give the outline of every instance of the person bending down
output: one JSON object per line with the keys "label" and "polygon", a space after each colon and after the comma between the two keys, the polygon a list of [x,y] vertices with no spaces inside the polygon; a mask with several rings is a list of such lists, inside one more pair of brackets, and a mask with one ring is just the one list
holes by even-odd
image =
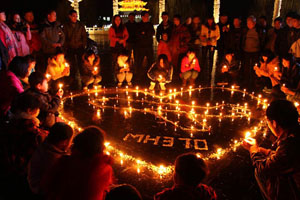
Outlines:
{"label": "person bending down", "polygon": [[173,68],[171,64],[169,63],[168,58],[165,54],[162,54],[158,56],[158,60],[152,65],[147,74],[150,80],[151,80],[149,89],[152,90],[154,90],[156,83],[159,83],[161,90],[166,90],[165,84],[168,83],[170,83],[172,80],[173,72]]}
{"label": "person bending down", "polygon": [[200,72],[200,68],[198,58],[197,60],[195,50],[191,49],[189,49],[186,55],[182,60],[181,65],[181,73],[180,75],[183,81],[182,86],[185,87],[186,87],[187,81],[189,81],[191,86],[193,86],[195,85],[195,81],[198,76],[199,72]]}
{"label": "person bending down", "polygon": [[127,52],[125,51],[123,52],[121,52],[117,58],[116,68],[117,74],[116,74],[118,81],[118,87],[121,87],[124,81],[126,80],[128,86],[132,86],[132,85],[131,81],[133,77],[133,73],[131,71],[131,67],[129,63],[129,56]]}
{"label": "person bending down", "polygon": [[100,60],[99,56],[95,54],[92,50],[90,50],[82,56],[83,63],[82,68],[82,80],[84,87],[83,85],[83,89],[88,89],[88,86],[92,84],[95,86],[96,86],[101,82],[102,78],[102,77],[100,74]]}

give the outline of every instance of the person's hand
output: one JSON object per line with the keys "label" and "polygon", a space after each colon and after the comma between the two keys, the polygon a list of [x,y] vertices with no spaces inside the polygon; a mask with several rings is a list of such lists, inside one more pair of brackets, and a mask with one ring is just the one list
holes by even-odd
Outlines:
{"label": "person's hand", "polygon": [[281,72],[276,71],[274,72],[274,76],[277,80],[281,80],[282,74]]}
{"label": "person's hand", "polygon": [[296,93],[294,92],[285,86],[282,86],[281,89],[281,91],[288,95],[292,95],[292,96]]}
{"label": "person's hand", "polygon": [[65,67],[64,71],[62,73],[63,76],[67,76],[69,74],[70,70],[70,68],[69,67]]}
{"label": "person's hand", "polygon": [[30,26],[27,22],[25,25],[27,29],[30,29]]}
{"label": "person's hand", "polygon": [[122,44],[126,41],[124,39],[120,39],[118,42],[121,44]]}
{"label": "person's hand", "polygon": [[228,67],[227,66],[223,66],[221,70],[222,73],[228,72]]}
{"label": "person's hand", "polygon": [[253,148],[257,147],[258,148],[256,141],[254,138],[245,138],[242,143],[242,145],[246,150],[250,151],[251,148],[253,147]]}
{"label": "person's hand", "polygon": [[61,99],[64,93],[63,89],[59,89],[56,95],[60,97]]}
{"label": "person's hand", "polygon": [[98,73],[98,69],[97,71],[93,70],[92,73],[93,75],[97,75]]}
{"label": "person's hand", "polygon": [[256,65],[255,64],[253,68],[255,71],[259,70],[259,67]]}

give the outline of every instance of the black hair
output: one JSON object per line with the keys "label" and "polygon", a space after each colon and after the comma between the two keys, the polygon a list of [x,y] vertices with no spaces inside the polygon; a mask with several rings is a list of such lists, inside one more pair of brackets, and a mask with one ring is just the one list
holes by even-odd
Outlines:
{"label": "black hair", "polygon": [[146,16],[144,15],[149,14],[149,12],[147,11],[142,11],[141,14],[141,16]]}
{"label": "black hair", "polygon": [[69,11],[69,15],[73,15],[71,14],[75,13],[77,14],[77,11],[76,11],[73,9]]}
{"label": "black hair", "polygon": [[91,50],[88,50],[85,54],[85,55],[86,60],[89,56],[93,55],[97,56],[96,55],[94,51],[90,49]]}
{"label": "black hair", "polygon": [[196,55],[196,50],[197,49],[193,48],[190,47],[187,51],[187,53],[195,53]]}
{"label": "black hair", "polygon": [[38,97],[35,95],[28,93],[22,93],[16,98],[12,105],[12,111],[15,113],[19,111],[23,112],[27,112],[28,109],[32,110],[40,108],[41,104],[41,103]]}
{"label": "black hair", "polygon": [[104,149],[104,138],[105,132],[101,129],[95,126],[92,126],[85,128],[85,130],[84,130],[74,138],[74,142],[73,149],[75,149],[79,151],[82,155],[88,157],[92,156],[96,154],[102,153]]}
{"label": "black hair", "polygon": [[161,15],[163,16],[166,15],[168,16],[169,15],[168,12],[164,11],[164,13],[163,11]]}
{"label": "black hair", "polygon": [[73,136],[73,131],[72,127],[65,123],[61,122],[56,122],[50,129],[50,130],[49,134],[46,139],[50,144],[57,144],[62,141],[69,139]]}
{"label": "black hair", "polygon": [[26,58],[18,56],[17,56],[13,58],[13,59],[10,63],[8,67],[9,70],[13,72],[16,76],[22,79],[26,77],[28,74],[29,63],[27,62]]}
{"label": "black hair", "polygon": [[295,14],[293,18],[297,20],[300,20],[300,15],[299,14]]}
{"label": "black hair", "polygon": [[289,17],[294,18],[297,13],[296,13],[292,11],[291,11],[287,13],[286,18]]}
{"label": "black hair", "polygon": [[176,13],[173,17],[174,20],[175,18],[181,21],[181,15],[177,14]]}
{"label": "black hair", "polygon": [[195,154],[191,153],[188,153],[180,155],[176,158],[175,165],[175,173],[180,180],[186,185],[191,186],[196,186],[200,183],[201,183],[208,173],[208,168],[204,160],[200,158],[198,158]]}
{"label": "black hair", "polygon": [[27,61],[29,63],[37,61],[36,60],[36,58],[32,55],[28,55],[24,57]]}
{"label": "black hair", "polygon": [[130,55],[129,51],[125,49],[123,50],[121,50],[118,55],[119,57],[120,55],[129,57]]}
{"label": "black hair", "polygon": [[128,200],[142,200],[141,194],[139,192],[134,186],[127,184],[121,184],[123,185],[118,185],[112,188],[111,189],[107,194],[105,199],[108,200],[117,200],[121,199]]}
{"label": "black hair", "polygon": [[267,20],[267,17],[263,15],[264,16],[260,16],[259,19],[262,19]]}
{"label": "black hair", "polygon": [[[213,16],[208,16],[208,18],[206,20],[205,25],[208,29],[212,30],[216,30],[216,24],[214,20],[214,18]],[[213,22],[211,26],[209,26],[208,21],[208,20],[211,19],[213,20]]]}
{"label": "black hair", "polygon": [[225,51],[225,55],[230,54],[234,54],[235,53],[234,50],[230,49],[228,49]]}
{"label": "black hair", "polygon": [[35,87],[39,84],[42,84],[44,80],[47,80],[45,76],[45,75],[40,72],[37,71],[32,73],[31,74],[29,77],[29,84],[31,88],[37,88]]}
{"label": "black hair", "polygon": [[164,64],[164,68],[167,70],[169,70],[171,66],[171,64],[169,63],[167,55],[163,54],[159,54],[161,55],[158,55],[157,62],[157,66],[160,66],[160,60],[163,59]]}
{"label": "black hair", "polygon": [[278,21],[282,23],[283,19],[280,17],[276,17],[278,18],[275,18],[274,22]]}
{"label": "black hair", "polygon": [[268,63],[272,61],[275,57],[274,53],[268,49],[266,50],[264,50],[261,54],[261,61],[263,61],[262,58],[263,56],[267,57],[267,61],[266,62]]}
{"label": "black hair", "polygon": [[[116,31],[118,29],[122,31],[126,28],[125,27],[123,24],[122,19],[120,16],[121,15],[115,15],[114,17],[113,15],[112,22],[112,26],[115,30]],[[119,26],[118,28],[116,24],[115,25],[115,20],[118,16],[119,17],[121,21],[120,25]]]}
{"label": "black hair", "polygon": [[285,100],[277,100],[272,102],[271,102],[270,106],[267,108],[266,113],[267,118],[271,121],[274,120],[282,129],[286,130],[290,130],[298,126],[299,126],[298,120],[299,116],[297,109],[293,103],[289,101]]}
{"label": "black hair", "polygon": [[53,9],[49,9],[46,13],[46,16],[50,15],[52,12],[57,12]]}
{"label": "black hair", "polygon": [[293,54],[289,53],[287,53],[283,55],[282,58],[282,59],[286,60],[290,62],[290,67],[294,66],[294,65],[296,61],[295,60],[295,56],[294,58]]}

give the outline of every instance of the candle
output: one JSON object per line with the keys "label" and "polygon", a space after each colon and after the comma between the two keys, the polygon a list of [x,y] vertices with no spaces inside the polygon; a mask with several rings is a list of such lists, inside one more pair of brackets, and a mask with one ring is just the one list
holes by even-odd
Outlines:
{"label": "candle", "polygon": [[60,83],[58,84],[60,91],[62,89],[63,85],[64,84]]}
{"label": "candle", "polygon": [[51,77],[51,75],[47,73],[45,76],[47,77],[45,78],[49,80]]}
{"label": "candle", "polygon": [[69,67],[69,65],[66,61],[65,63],[65,67]]}
{"label": "candle", "polygon": [[275,66],[274,71],[278,71],[278,67],[276,67]]}
{"label": "candle", "polygon": [[295,107],[298,107],[300,105],[298,104],[300,103],[296,102],[294,103]]}
{"label": "candle", "polygon": [[94,71],[97,72],[98,68],[99,67],[94,67]]}

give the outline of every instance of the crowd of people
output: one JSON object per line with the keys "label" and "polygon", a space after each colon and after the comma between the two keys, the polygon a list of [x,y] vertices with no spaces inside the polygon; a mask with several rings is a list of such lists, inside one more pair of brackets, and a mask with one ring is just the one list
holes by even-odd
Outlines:
{"label": "crowd of people", "polygon": [[[7,22],[4,10],[0,10],[0,154],[1,194],[5,200],[20,195],[12,191],[25,191],[34,199],[142,199],[141,195],[135,187],[127,184],[115,185],[111,157],[104,154],[105,132],[97,127],[91,126],[76,134],[72,128],[60,119],[58,109],[64,92],[59,85],[64,84],[65,89],[78,91],[101,85],[102,77],[107,75],[102,74],[101,58],[94,46],[90,44],[84,25],[77,20],[76,10],[71,10],[68,15],[69,21],[62,25],[56,20],[56,11],[50,10],[47,14],[45,22],[41,25],[35,24],[33,11],[26,11],[22,20],[20,13],[11,14],[11,20]],[[300,15],[290,12],[283,21],[280,17],[275,19],[274,27],[268,26],[266,17],[262,16],[257,21],[254,16],[248,16],[245,28],[240,17],[234,17],[231,24],[226,14],[221,14],[219,24],[214,23],[214,18],[210,16],[204,21],[198,16],[194,16],[191,21],[183,23],[180,15],[174,15],[171,22],[167,12],[162,13],[162,21],[155,30],[153,25],[149,20],[149,13],[143,10],[140,22],[136,22],[135,13],[130,13],[125,24],[119,15],[114,16],[108,33],[110,42],[112,82],[121,87],[126,84],[130,87],[135,84],[150,82],[149,90],[154,90],[157,84],[162,91],[166,91],[166,84],[178,81],[183,87],[194,86],[198,82],[204,85],[211,85],[213,66],[216,67],[216,83],[222,85],[231,84],[270,93],[273,101],[268,108],[266,114],[268,125],[276,140],[272,149],[259,147],[255,139],[245,140],[242,145],[250,152],[255,171],[256,179],[265,199],[299,199],[299,183],[300,161],[298,153],[299,135],[298,111],[292,102],[300,99],[300,48],[298,48],[300,39]],[[212,187],[204,184],[204,179],[209,173],[208,167],[204,160],[191,153],[179,155],[176,160],[173,180],[174,186],[156,194],[153,198],[159,200],[194,199],[217,199],[216,193]],[[157,57],[153,54],[153,37],[158,41]]]}

